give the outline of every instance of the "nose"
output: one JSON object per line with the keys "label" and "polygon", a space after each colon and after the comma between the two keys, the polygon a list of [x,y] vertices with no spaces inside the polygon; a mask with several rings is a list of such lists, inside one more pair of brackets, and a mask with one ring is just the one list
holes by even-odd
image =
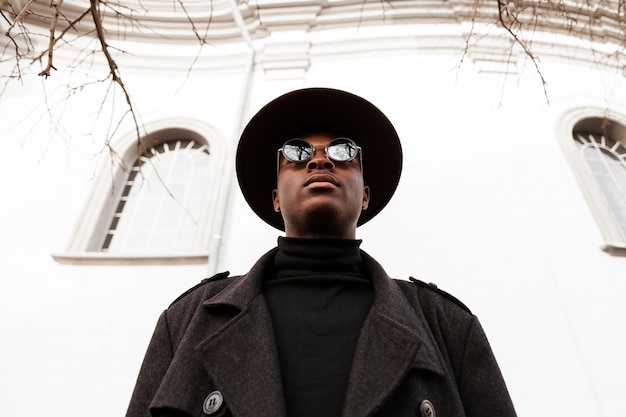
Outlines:
{"label": "nose", "polygon": [[323,149],[319,150],[316,150],[312,158],[307,162],[306,166],[308,170],[321,169],[333,169],[335,166],[334,162],[327,158]]}

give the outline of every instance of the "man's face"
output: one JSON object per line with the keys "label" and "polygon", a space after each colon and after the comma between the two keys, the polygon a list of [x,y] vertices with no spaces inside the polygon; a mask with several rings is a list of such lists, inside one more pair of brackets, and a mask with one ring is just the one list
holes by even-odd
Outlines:
{"label": "man's face", "polygon": [[364,185],[359,157],[347,162],[335,162],[328,159],[324,154],[325,147],[336,137],[330,134],[318,133],[302,137],[314,147],[315,153],[308,162],[291,162],[279,155],[277,187],[273,192],[274,209],[280,211],[283,218],[287,237],[325,237],[354,238],[358,219],[362,210],[367,208],[369,200],[369,188]]}

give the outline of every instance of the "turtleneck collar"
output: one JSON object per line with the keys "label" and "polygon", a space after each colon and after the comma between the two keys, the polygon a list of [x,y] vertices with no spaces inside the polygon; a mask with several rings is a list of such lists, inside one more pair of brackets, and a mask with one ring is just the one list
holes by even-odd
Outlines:
{"label": "turtleneck collar", "polygon": [[266,275],[263,290],[272,321],[283,383],[286,415],[303,417],[314,416],[340,416],[347,390],[352,361],[362,327],[373,302],[374,292],[372,283],[362,271],[363,264],[359,247],[361,240],[287,238],[279,238],[272,272]]}
{"label": "turtleneck collar", "polygon": [[338,276],[364,278],[363,263],[360,252],[361,240],[339,239],[295,238],[278,237],[278,249],[274,261],[273,278],[288,278],[303,277]]}

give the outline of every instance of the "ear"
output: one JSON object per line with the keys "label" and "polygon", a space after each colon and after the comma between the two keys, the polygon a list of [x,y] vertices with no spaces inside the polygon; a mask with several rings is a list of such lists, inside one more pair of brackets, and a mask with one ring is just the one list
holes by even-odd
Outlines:
{"label": "ear", "polygon": [[280,205],[279,201],[278,190],[277,189],[273,189],[272,192],[272,196],[273,204],[275,212],[280,212]]}
{"label": "ear", "polygon": [[368,186],[364,186],[363,191],[362,210],[366,210],[367,209],[369,205],[370,195],[370,189]]}

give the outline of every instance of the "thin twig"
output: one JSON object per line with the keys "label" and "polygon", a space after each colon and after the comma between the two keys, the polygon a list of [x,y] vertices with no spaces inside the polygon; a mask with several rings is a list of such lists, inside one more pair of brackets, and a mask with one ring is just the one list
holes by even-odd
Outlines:
{"label": "thin twig", "polygon": [[7,30],[6,34],[8,37],[10,33],[13,28],[14,28],[16,24],[21,23],[25,16],[30,10],[31,7],[35,0],[28,0],[28,1],[20,11],[16,17],[15,17],[14,21]]}
{"label": "thin twig", "polygon": [[90,0],[91,7],[90,8],[99,41],[101,45],[103,54],[105,55],[113,82],[119,85],[123,92],[134,122],[138,144],[139,147],[141,135],[139,128],[139,123],[128,91],[122,79],[115,61],[109,51],[109,47],[106,41],[105,32],[103,27],[101,18],[98,13],[98,5],[101,0]]}
{"label": "thin twig", "polygon": [[190,23],[192,31],[200,43],[201,45],[205,43],[206,43],[206,34],[204,38],[200,36],[200,35],[197,29],[193,20],[185,7],[184,2],[181,0],[177,0],[178,3],[186,17],[187,21]]}
{"label": "thin twig", "polygon": [[54,46],[56,42],[55,36],[56,28],[61,6],[64,0],[58,0],[54,6],[55,10],[51,23],[50,30],[49,42],[48,53],[48,58],[46,68],[37,75],[44,76],[45,79],[51,75],[51,69],[57,70],[53,65],[53,56]]}
{"label": "thin twig", "polygon": [[[54,47],[59,40],[61,40],[70,29],[75,29],[77,23],[79,23],[84,17],[90,13],[90,9],[87,9],[77,18],[69,23],[67,27],[62,31],[58,37],[55,37],[53,44],[51,46]],[[37,61],[41,59],[44,54],[49,54],[50,46],[48,50],[43,51],[43,52],[33,59],[33,61]]]}
{"label": "thin twig", "polygon": [[511,29],[504,21],[503,14],[503,6],[506,6],[500,1],[502,0],[497,0],[498,10],[498,14],[499,20],[501,24],[513,38],[514,42],[521,46],[525,53],[531,60],[541,80],[544,94],[549,103],[549,101],[547,90],[547,83],[543,76],[538,64],[537,59],[529,49],[525,43],[525,42],[520,39]]}

